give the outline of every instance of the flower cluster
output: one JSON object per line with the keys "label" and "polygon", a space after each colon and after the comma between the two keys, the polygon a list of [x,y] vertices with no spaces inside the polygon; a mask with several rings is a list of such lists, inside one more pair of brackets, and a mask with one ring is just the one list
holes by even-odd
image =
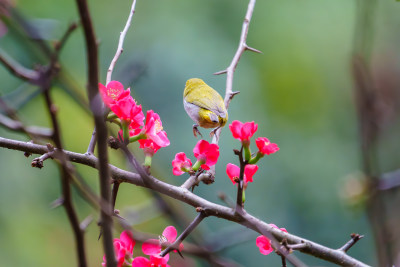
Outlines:
{"label": "flower cluster", "polygon": [[151,110],[147,111],[145,124],[144,121],[145,117],[143,113],[141,105],[137,105],[137,104],[130,94],[130,87],[126,91],[120,82],[116,81],[111,81],[105,86],[99,83],[99,91],[104,103],[113,112],[108,117],[109,120],[118,124],[121,128],[119,134],[124,142],[133,142],[138,141],[146,156],[146,159],[151,162],[151,157],[162,147],[167,147],[170,143],[167,134],[163,129],[161,120],[158,114]]}
{"label": "flower cluster", "polygon": [[173,173],[175,175],[181,175],[186,172],[190,172],[199,170],[201,168],[205,170],[209,170],[211,165],[212,166],[217,163],[219,156],[219,146],[216,144],[211,144],[205,140],[200,140],[193,149],[193,153],[197,160],[193,166],[191,161],[184,152],[180,152],[175,155],[175,159],[172,161]]}
{"label": "flower cluster", "polygon": [[[166,247],[175,242],[177,235],[177,230],[173,226],[169,226],[165,228],[165,229],[159,239],[150,239],[146,241],[142,244],[142,251],[144,254],[149,256],[149,258],[143,257],[141,256],[133,258],[133,249],[135,245],[135,240],[131,236],[133,235],[127,231],[122,232],[119,239],[114,239],[114,246],[115,252],[117,259],[117,266],[120,267],[126,266],[139,267],[171,267],[167,264],[169,260],[169,254],[161,258],[159,255],[162,249]],[[179,244],[179,251],[183,251],[183,244]],[[104,255],[102,266],[106,266],[106,261]]]}
{"label": "flower cluster", "polygon": [[[257,153],[253,158],[250,149],[250,140],[257,130],[259,126],[254,122],[247,122],[243,123],[235,119],[229,126],[231,132],[234,138],[240,140],[242,144],[244,153],[245,165],[243,176],[244,188],[246,190],[248,182],[253,182],[253,176],[257,172],[258,166],[254,164],[261,158],[265,155],[269,155],[278,151],[279,147],[275,143],[271,143],[268,138],[264,137],[260,137],[255,140],[256,145],[258,149]],[[240,181],[240,167],[232,163],[228,163],[226,169],[226,173],[234,185]]]}
{"label": "flower cluster", "polygon": [[[274,251],[274,250],[271,245],[271,242],[267,237],[263,236],[258,236],[256,239],[256,244],[259,249],[261,254],[266,255],[267,255]],[[270,226],[271,226],[287,233],[287,230],[284,228],[279,228],[274,224],[270,224]]]}
{"label": "flower cluster", "polygon": [[[132,258],[133,249],[135,245],[135,241],[132,237],[131,233],[127,231],[123,231],[121,234],[119,239],[117,238],[113,240],[114,249],[117,260],[117,266],[119,267],[126,266],[128,263]],[[102,266],[106,266],[106,261],[105,254],[103,257],[103,261]]]}

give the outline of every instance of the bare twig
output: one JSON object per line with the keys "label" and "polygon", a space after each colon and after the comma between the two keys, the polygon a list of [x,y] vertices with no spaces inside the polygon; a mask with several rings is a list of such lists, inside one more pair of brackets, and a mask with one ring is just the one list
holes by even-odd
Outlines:
{"label": "bare twig", "polygon": [[216,75],[227,74],[226,87],[225,97],[224,99],[226,108],[228,109],[231,100],[233,95],[237,94],[238,92],[232,92],[233,84],[233,78],[236,67],[240,59],[245,50],[261,52],[253,48],[250,48],[246,43],[247,36],[250,22],[252,17],[256,0],[250,0],[248,6],[248,7],[242,27],[242,31],[241,33],[239,45],[237,50],[230,65],[224,70],[219,72],[213,73]]}
{"label": "bare twig", "polygon": [[[233,92],[233,79],[235,70],[238,63],[240,59],[242,54],[247,50],[253,51],[256,49],[249,49],[249,47],[246,43],[247,36],[251,19],[253,13],[256,0],[250,0],[248,6],[244,21],[242,25],[242,29],[240,38],[239,45],[233,58],[229,66],[224,70],[213,74],[218,75],[227,73],[225,94],[224,101],[227,111],[230,103],[234,96],[240,92]],[[219,138],[222,128],[219,128],[213,136],[212,143],[218,144]],[[213,175],[215,175],[215,166],[212,166],[209,172]]]}
{"label": "bare twig", "polygon": [[96,130],[96,128],[94,128],[92,134],[88,147],[88,148],[86,153],[89,154],[94,154],[95,147],[97,139]]}
{"label": "bare twig", "polygon": [[362,238],[364,237],[363,235],[355,234],[351,234],[351,239],[344,245],[338,250],[340,250],[344,252],[346,252],[356,243]]}
{"label": "bare twig", "polygon": [[0,62],[15,76],[19,78],[30,82],[36,84],[37,81],[39,77],[39,73],[36,71],[29,69],[28,69],[21,65],[9,56],[5,51],[0,48]]}
{"label": "bare twig", "polygon": [[111,81],[111,79],[112,73],[116,63],[123,51],[123,43],[128,30],[131,24],[132,18],[135,11],[136,0],[133,0],[129,15],[125,26],[123,30],[120,34],[119,42],[118,43],[118,47],[115,55],[111,62],[111,63],[107,72],[106,85]]}
{"label": "bare twig", "polygon": [[51,158],[53,157],[54,151],[50,151],[50,152],[43,154],[43,155],[32,160],[31,165],[33,167],[35,167],[41,169],[43,167],[43,163],[46,159]]}
{"label": "bare twig", "polygon": [[182,233],[176,240],[175,242],[171,244],[159,254],[161,255],[159,256],[163,257],[169,253],[170,251],[175,250],[173,249],[179,250],[179,246],[184,239],[194,230],[207,215],[199,208],[200,210],[198,215],[197,216],[192,222]]}
{"label": "bare twig", "polygon": [[[110,185],[107,144],[107,129],[103,117],[103,105],[98,95],[98,48],[90,14],[86,0],[76,0],[80,17],[84,30],[88,67],[88,94],[90,107],[94,116],[95,125],[97,133],[97,138],[99,161],[99,174],[101,198],[107,203],[110,203],[111,194]],[[113,222],[110,214],[102,210],[101,215],[103,242],[107,265],[109,267],[115,267],[116,265],[113,242],[112,227]]]}
{"label": "bare twig", "polygon": [[116,200],[120,184],[120,182],[118,181],[113,181],[112,196],[111,201],[112,209],[114,212],[115,208]]}
{"label": "bare twig", "polygon": [[[125,26],[123,30],[120,34],[120,36],[116,53],[110,64],[109,68],[107,72],[106,85],[110,82],[112,77],[112,73],[117,61],[122,53],[123,51],[123,43],[126,35],[131,23],[133,15],[135,11],[136,0],[133,0],[133,1],[129,15]],[[96,128],[94,128],[92,135],[87,151],[88,154],[93,154],[94,152],[96,141]]]}
{"label": "bare twig", "polygon": [[[336,249],[332,249],[311,241],[279,230],[251,215],[244,211],[240,216],[231,208],[216,204],[211,202],[192,193],[188,190],[180,187],[171,185],[152,177],[154,182],[150,185],[144,183],[140,174],[129,172],[118,168],[112,165],[109,165],[113,179],[133,184],[139,186],[150,188],[155,191],[183,202],[195,207],[203,207],[207,212],[207,216],[213,216],[235,222],[251,229],[263,235],[267,232],[271,233],[278,241],[285,239],[292,245],[297,244],[303,244],[299,251],[340,265],[349,266],[369,266]],[[49,152],[46,146],[13,140],[0,137],[0,147],[38,154],[43,154]],[[95,168],[99,168],[99,160],[93,155],[82,154],[64,150],[65,155],[69,158],[70,161],[86,165]]]}
{"label": "bare twig", "polygon": [[244,182],[244,171],[246,164],[244,161],[243,156],[243,146],[242,146],[240,151],[236,150],[234,150],[234,153],[239,157],[240,167],[240,171],[239,180],[237,184],[238,186],[237,194],[236,209],[237,212],[241,212],[241,211],[243,208],[243,202]]}
{"label": "bare twig", "polygon": [[50,129],[42,127],[32,126],[25,126],[19,121],[11,119],[1,114],[0,115],[0,125],[2,125],[7,128],[14,131],[23,132],[33,137],[48,138],[52,137],[52,132]]}

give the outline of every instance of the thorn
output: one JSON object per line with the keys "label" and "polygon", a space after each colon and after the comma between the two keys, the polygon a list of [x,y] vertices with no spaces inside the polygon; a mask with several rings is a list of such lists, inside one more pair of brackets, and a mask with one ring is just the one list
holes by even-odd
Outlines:
{"label": "thorn", "polygon": [[217,72],[213,73],[213,75],[219,75],[227,73],[227,69]]}
{"label": "thorn", "polygon": [[178,250],[176,250],[178,254],[179,254],[182,259],[184,259],[184,258],[180,251]]}
{"label": "thorn", "polygon": [[262,52],[261,51],[254,48],[250,47],[246,45],[245,48],[245,49],[253,52],[262,54]]}

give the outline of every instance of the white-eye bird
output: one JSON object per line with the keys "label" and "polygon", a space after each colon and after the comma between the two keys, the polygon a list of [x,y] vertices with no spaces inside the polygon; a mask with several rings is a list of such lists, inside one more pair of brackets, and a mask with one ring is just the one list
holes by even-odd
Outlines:
{"label": "white-eye bird", "polygon": [[225,125],[228,119],[228,114],[223,99],[219,93],[205,83],[202,79],[196,78],[191,78],[186,83],[183,95],[184,108],[189,116],[196,124],[193,125],[193,133],[195,137],[197,137],[197,133],[201,135],[197,127],[199,126],[205,128],[217,128],[211,132],[210,135],[214,134],[217,130]]}

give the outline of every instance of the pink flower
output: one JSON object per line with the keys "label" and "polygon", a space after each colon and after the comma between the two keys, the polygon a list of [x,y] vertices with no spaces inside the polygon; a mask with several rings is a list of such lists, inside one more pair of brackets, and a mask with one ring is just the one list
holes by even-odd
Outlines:
{"label": "pink flower", "polygon": [[193,150],[194,155],[197,159],[197,160],[202,162],[201,168],[206,169],[204,170],[209,170],[211,166],[216,164],[218,160],[219,154],[219,146],[216,144],[211,144],[205,140],[200,140],[196,145]]}
{"label": "pink flower", "polygon": [[[258,236],[256,239],[256,244],[259,248],[261,254],[266,255],[267,255],[274,251],[274,249],[272,248],[270,240],[267,237],[263,236]],[[288,231],[284,228],[278,228],[275,224],[271,224],[269,225],[282,231],[286,232]]]}
{"label": "pink flower", "polygon": [[99,84],[99,90],[102,98],[104,102],[121,120],[128,121],[131,129],[135,129],[143,125],[144,116],[143,114],[141,105],[137,105],[135,101],[130,94],[130,89],[124,90],[123,86],[120,82],[116,81],[111,81],[106,88],[103,84]]}
{"label": "pink flower", "polygon": [[184,152],[180,152],[175,155],[175,159],[172,162],[173,170],[173,174],[177,176],[181,175],[185,172],[189,171],[192,166],[192,163],[190,159],[186,157],[185,153]]}
{"label": "pink flower", "polygon": [[[240,168],[234,164],[228,163],[226,168],[226,172],[228,176],[234,185],[236,182],[237,179],[238,181],[240,174]],[[247,164],[245,167],[244,174],[244,182],[245,186],[248,182],[253,182],[253,177],[256,172],[257,172],[259,166],[251,164]]]}
{"label": "pink flower", "polygon": [[154,256],[150,256],[150,260],[144,257],[135,257],[132,263],[132,267],[171,267],[167,263],[169,259],[169,255],[168,254],[164,257],[163,258]]}
{"label": "pink flower", "polygon": [[[126,258],[131,258],[132,256],[133,249],[135,245],[135,240],[132,239],[128,231],[126,230],[121,233],[119,240],[118,238],[114,239],[113,243],[115,252],[117,259],[117,266],[120,267],[124,264]],[[102,266],[106,266],[106,259],[104,254],[103,259],[103,261]]]}
{"label": "pink flower", "polygon": [[105,104],[106,104],[109,108],[111,104],[115,104],[118,100],[124,99],[126,97],[130,96],[130,89],[124,90],[123,86],[120,82],[116,81],[111,81],[105,86],[100,83],[99,84],[99,91],[102,98]]}
{"label": "pink flower", "polygon": [[143,150],[146,155],[151,155],[151,156],[155,154],[161,147],[159,146],[153,141],[149,139],[139,139],[138,141],[140,145],[139,147]]}
{"label": "pink flower", "polygon": [[249,140],[254,134],[257,130],[258,129],[258,125],[253,122],[249,122],[243,123],[237,120],[234,120],[229,126],[230,129],[234,138],[243,141],[249,141]]}
{"label": "pink flower", "polygon": [[255,141],[260,153],[264,155],[269,155],[278,151],[279,149],[278,145],[274,143],[271,143],[268,138],[264,137],[259,137]]}
{"label": "pink flower", "polygon": [[[162,249],[162,247],[166,247],[174,242],[175,242],[177,235],[177,231],[174,226],[169,226],[164,229],[164,230],[162,235],[159,240],[155,239],[150,239],[143,243],[142,246],[142,250],[144,254],[149,255],[156,255],[160,253]],[[179,246],[179,251],[182,251],[183,247],[183,246],[182,242]]]}
{"label": "pink flower", "polygon": [[159,115],[152,110],[148,110],[150,111],[147,111],[146,122],[144,127],[141,132],[145,134],[147,139],[151,139],[154,143],[161,147],[165,147],[169,145],[171,143],[170,142],[165,131],[163,131],[162,123],[160,119]]}

